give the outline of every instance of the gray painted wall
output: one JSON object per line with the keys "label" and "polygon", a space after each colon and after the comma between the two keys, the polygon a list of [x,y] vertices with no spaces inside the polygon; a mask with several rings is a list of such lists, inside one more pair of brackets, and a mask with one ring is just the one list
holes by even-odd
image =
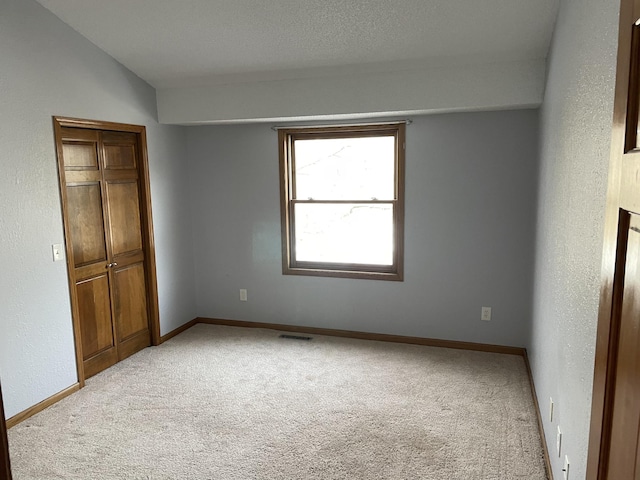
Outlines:
{"label": "gray painted wall", "polygon": [[[545,99],[541,111],[540,153],[541,157],[533,319],[529,353],[555,476],[562,479],[562,460],[567,453],[571,462],[571,478],[585,478],[589,428],[603,233],[605,200],[613,106],[618,13],[618,2],[595,0],[564,0],[561,5],[551,50]],[[555,444],[557,424],[563,431],[562,459],[558,457]],[[555,400],[555,421],[549,424],[549,396]]]}
{"label": "gray painted wall", "polygon": [[[511,111],[420,116],[407,128],[405,278],[403,283],[368,280],[283,276],[281,272],[281,253],[277,134],[266,124],[192,127],[187,132],[192,190],[198,315],[202,316],[262,322],[268,322],[521,346],[526,344],[530,324],[537,162],[537,110]],[[482,305],[493,307],[493,319],[490,323],[479,321]],[[238,289],[248,288],[248,302],[239,302]]]}
{"label": "gray painted wall", "polygon": [[32,0],[0,0],[0,6],[0,145],[0,243],[2,247],[2,274],[0,278],[0,372],[7,416],[11,416],[76,383],[74,347],[65,262],[52,262],[51,244],[64,242],[51,115],[60,115],[147,125],[162,330],[165,334],[195,316],[190,212],[187,201],[189,185],[182,165],[186,149],[186,135],[182,127],[160,126],[157,122],[155,90]]}
{"label": "gray painted wall", "polygon": [[[0,371],[8,417],[76,383],[71,322],[65,264],[51,262],[50,244],[63,241],[51,115],[64,115],[147,125],[157,252],[162,333],[166,333],[197,315],[492,343],[528,346],[551,452],[554,452],[555,426],[546,421],[549,395],[556,399],[556,419],[565,433],[563,450],[571,457],[573,478],[583,478],[586,458],[606,179],[613,94],[617,16],[617,2],[563,0],[552,48],[545,100],[541,112],[539,192],[537,237],[535,227],[538,113],[533,110],[417,117],[407,131],[406,279],[404,283],[282,276],[276,135],[265,125],[184,128],[158,125],[154,90],[32,0],[0,0],[0,152],[0,236],[3,266],[0,281]],[[489,324],[478,320],[482,304],[494,307],[494,318]],[[249,302],[238,301],[238,288],[249,289]],[[560,460],[552,454],[555,473],[559,476]],[[194,279],[192,247],[198,258]],[[533,285],[534,241],[537,252]]]}

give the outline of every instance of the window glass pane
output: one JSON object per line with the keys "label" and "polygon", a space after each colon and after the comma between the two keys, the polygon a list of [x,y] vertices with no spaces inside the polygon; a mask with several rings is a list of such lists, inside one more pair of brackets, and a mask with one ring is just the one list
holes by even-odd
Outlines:
{"label": "window glass pane", "polygon": [[296,140],[294,145],[295,151],[295,179],[297,199],[340,200],[370,200],[374,198],[381,200],[393,200],[395,195],[394,183],[395,179],[395,138],[391,136],[371,137]]}
{"label": "window glass pane", "polygon": [[296,260],[300,261],[383,265],[393,265],[393,204],[314,204],[304,203],[295,205]]}

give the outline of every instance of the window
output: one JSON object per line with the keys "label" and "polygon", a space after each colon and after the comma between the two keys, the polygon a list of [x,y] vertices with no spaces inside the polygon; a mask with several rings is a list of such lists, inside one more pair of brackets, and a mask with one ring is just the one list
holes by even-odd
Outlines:
{"label": "window", "polygon": [[404,147],[405,123],[397,124],[327,127],[310,127],[279,130],[283,263],[283,274],[289,274],[394,280],[403,280],[404,186]]}

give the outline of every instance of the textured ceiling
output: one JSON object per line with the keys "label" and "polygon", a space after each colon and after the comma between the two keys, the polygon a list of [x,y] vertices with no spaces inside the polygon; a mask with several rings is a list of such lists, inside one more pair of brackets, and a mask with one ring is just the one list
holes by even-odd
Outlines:
{"label": "textured ceiling", "polygon": [[108,0],[37,0],[45,7],[117,60],[156,87],[184,86],[225,81],[246,81],[268,77],[306,76],[329,69],[357,69],[400,65],[404,68],[436,62],[478,62],[541,58],[546,57],[559,0]]}

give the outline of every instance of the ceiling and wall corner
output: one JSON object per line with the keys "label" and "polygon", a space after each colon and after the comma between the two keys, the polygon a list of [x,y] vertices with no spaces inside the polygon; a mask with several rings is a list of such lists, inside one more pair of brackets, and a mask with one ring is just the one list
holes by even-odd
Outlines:
{"label": "ceiling and wall corner", "polygon": [[38,0],[40,3],[158,90],[159,122],[174,124],[218,123],[340,118],[538,107],[542,100],[546,58],[559,0],[485,0],[480,7],[474,0],[447,2],[436,0],[353,0],[277,0],[269,2],[192,0],[187,4],[170,0],[85,0],[80,4],[63,0]]}
{"label": "ceiling and wall corner", "polygon": [[158,89],[157,96],[159,119],[162,123],[189,125],[199,124],[309,121],[327,121],[341,119],[366,118],[466,111],[482,111],[527,108],[536,108],[542,102],[545,71],[544,59],[493,63],[454,64],[423,68],[293,79],[208,85],[209,86]]}

